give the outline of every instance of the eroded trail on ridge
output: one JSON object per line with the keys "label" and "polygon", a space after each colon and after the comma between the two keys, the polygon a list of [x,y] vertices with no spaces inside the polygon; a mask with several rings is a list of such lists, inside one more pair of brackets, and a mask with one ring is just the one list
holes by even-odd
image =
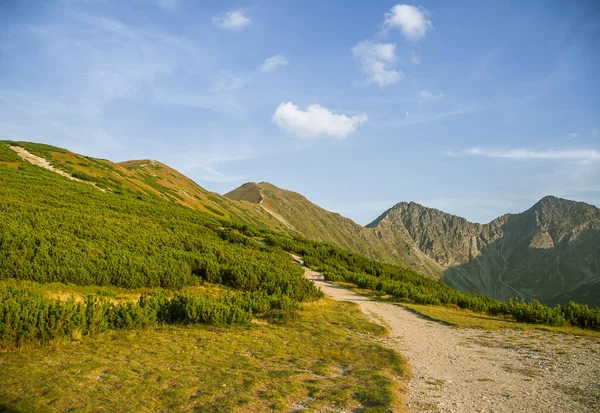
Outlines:
{"label": "eroded trail on ridge", "polygon": [[[432,321],[403,307],[389,303],[376,302],[342,287],[324,281],[323,275],[305,267],[305,275],[333,299],[358,303],[364,313],[372,317],[374,321],[386,324],[391,335],[383,341],[385,345],[396,350],[406,357],[413,372],[407,383],[407,410],[413,412],[600,412],[600,339],[582,337],[537,330],[524,331],[509,329],[494,331],[458,328]],[[302,257],[293,256],[298,263],[304,267]]]}

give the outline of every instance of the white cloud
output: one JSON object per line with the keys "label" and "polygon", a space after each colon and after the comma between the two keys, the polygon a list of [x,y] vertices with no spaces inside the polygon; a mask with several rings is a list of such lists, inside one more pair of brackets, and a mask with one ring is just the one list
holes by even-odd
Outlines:
{"label": "white cloud", "polygon": [[63,111],[63,116],[69,116],[73,113],[84,114],[92,118],[100,118],[103,110],[117,99],[137,99],[155,86],[171,76],[182,67],[192,66],[197,60],[198,52],[197,46],[185,38],[171,35],[158,30],[136,28],[114,19],[108,17],[85,14],[73,14],[67,23],[36,26],[29,26],[28,31],[41,41],[49,60],[54,67],[60,67],[62,72],[69,73],[68,82],[63,83],[59,93],[54,93],[54,99],[73,109]]}
{"label": "white cloud", "polygon": [[411,56],[411,63],[414,64],[420,64],[420,60],[418,56],[413,52]]}
{"label": "white cloud", "polygon": [[389,13],[385,13],[384,29],[394,28],[400,30],[405,37],[410,40],[416,41],[424,37],[428,29],[433,27],[432,22],[426,18],[424,10],[411,5],[400,4],[393,6]]}
{"label": "white cloud", "polygon": [[271,57],[267,58],[259,68],[260,72],[264,73],[272,71],[282,66],[285,66],[289,63],[286,57],[280,54],[278,54]]}
{"label": "white cloud", "polygon": [[301,138],[315,138],[322,137],[343,138],[354,132],[358,126],[368,121],[367,115],[363,113],[362,114],[349,117],[343,114],[335,114],[329,110],[317,104],[309,105],[306,110],[302,110],[291,102],[280,104],[272,116],[272,120],[282,129]]}
{"label": "white cloud", "polygon": [[462,154],[498,158],[503,158],[517,160],[530,160],[534,159],[545,160],[566,160],[590,162],[595,162],[600,161],[600,151],[591,149],[559,150],[549,150],[537,151],[524,149],[504,150],[490,150],[478,148],[470,148],[462,151]]}
{"label": "white cloud", "polygon": [[399,81],[403,77],[403,73],[392,69],[388,66],[396,60],[395,51],[396,45],[388,43],[374,43],[370,41],[362,41],[355,45],[352,49],[353,54],[361,61],[362,70],[369,76],[369,83],[374,83],[381,88],[391,85]]}
{"label": "white cloud", "polygon": [[224,29],[235,30],[241,30],[246,27],[251,23],[251,20],[243,14],[241,10],[227,12],[223,17],[213,17],[212,20],[213,24],[220,28]]}
{"label": "white cloud", "polygon": [[421,90],[419,93],[419,102],[422,103],[439,101],[445,97],[445,94],[441,91],[440,90],[437,94],[429,92],[428,90]]}

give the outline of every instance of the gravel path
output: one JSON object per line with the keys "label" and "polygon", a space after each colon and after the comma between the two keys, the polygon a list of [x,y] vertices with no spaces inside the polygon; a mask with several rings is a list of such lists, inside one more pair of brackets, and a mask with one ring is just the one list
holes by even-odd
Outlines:
{"label": "gravel path", "polygon": [[[390,336],[382,341],[389,347],[398,351],[406,357],[412,369],[412,375],[407,384],[407,411],[412,412],[600,412],[600,340],[538,330],[525,331],[509,329],[494,331],[458,328],[432,321],[406,308],[389,303],[374,302],[345,288],[325,282],[322,275],[305,267],[305,275],[331,297],[337,300],[355,302],[377,322],[386,324],[390,331]],[[295,260],[303,266],[302,258],[295,256]]]}

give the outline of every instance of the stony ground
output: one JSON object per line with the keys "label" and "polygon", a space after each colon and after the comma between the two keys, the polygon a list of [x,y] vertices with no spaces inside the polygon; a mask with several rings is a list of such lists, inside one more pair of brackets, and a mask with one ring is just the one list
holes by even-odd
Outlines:
{"label": "stony ground", "polygon": [[[345,288],[325,282],[320,274],[305,267],[305,275],[328,295],[337,300],[357,302],[364,312],[390,328],[390,336],[384,342],[405,356],[412,369],[411,378],[407,384],[407,410],[414,412],[600,412],[600,340],[537,330],[520,330],[508,329],[493,331],[459,328],[432,321],[408,309],[389,303],[374,302]],[[298,262],[303,264],[301,258],[295,257]]]}

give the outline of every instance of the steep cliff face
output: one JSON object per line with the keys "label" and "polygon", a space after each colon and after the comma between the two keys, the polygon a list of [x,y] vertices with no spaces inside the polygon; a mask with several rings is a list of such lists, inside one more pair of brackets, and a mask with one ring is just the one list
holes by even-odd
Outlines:
{"label": "steep cliff face", "polygon": [[493,225],[483,225],[470,222],[463,218],[449,214],[436,209],[428,208],[413,202],[408,203],[403,202],[394,206],[367,227],[392,232],[396,231],[407,232],[422,252],[433,258],[437,262],[446,267],[457,265],[467,262],[481,254],[481,249],[502,235],[501,224],[504,217],[495,220]]}
{"label": "steep cliff face", "polygon": [[407,233],[423,253],[445,267],[444,279],[447,284],[465,290],[476,290],[500,299],[506,299],[516,296],[532,298],[551,304],[577,299],[594,306],[600,306],[600,296],[586,293],[585,285],[596,288],[600,278],[600,210],[592,205],[553,197],[545,197],[528,210],[520,214],[504,215],[485,225],[468,222],[464,219],[413,203],[400,203],[387,211],[369,226],[386,233]]}

